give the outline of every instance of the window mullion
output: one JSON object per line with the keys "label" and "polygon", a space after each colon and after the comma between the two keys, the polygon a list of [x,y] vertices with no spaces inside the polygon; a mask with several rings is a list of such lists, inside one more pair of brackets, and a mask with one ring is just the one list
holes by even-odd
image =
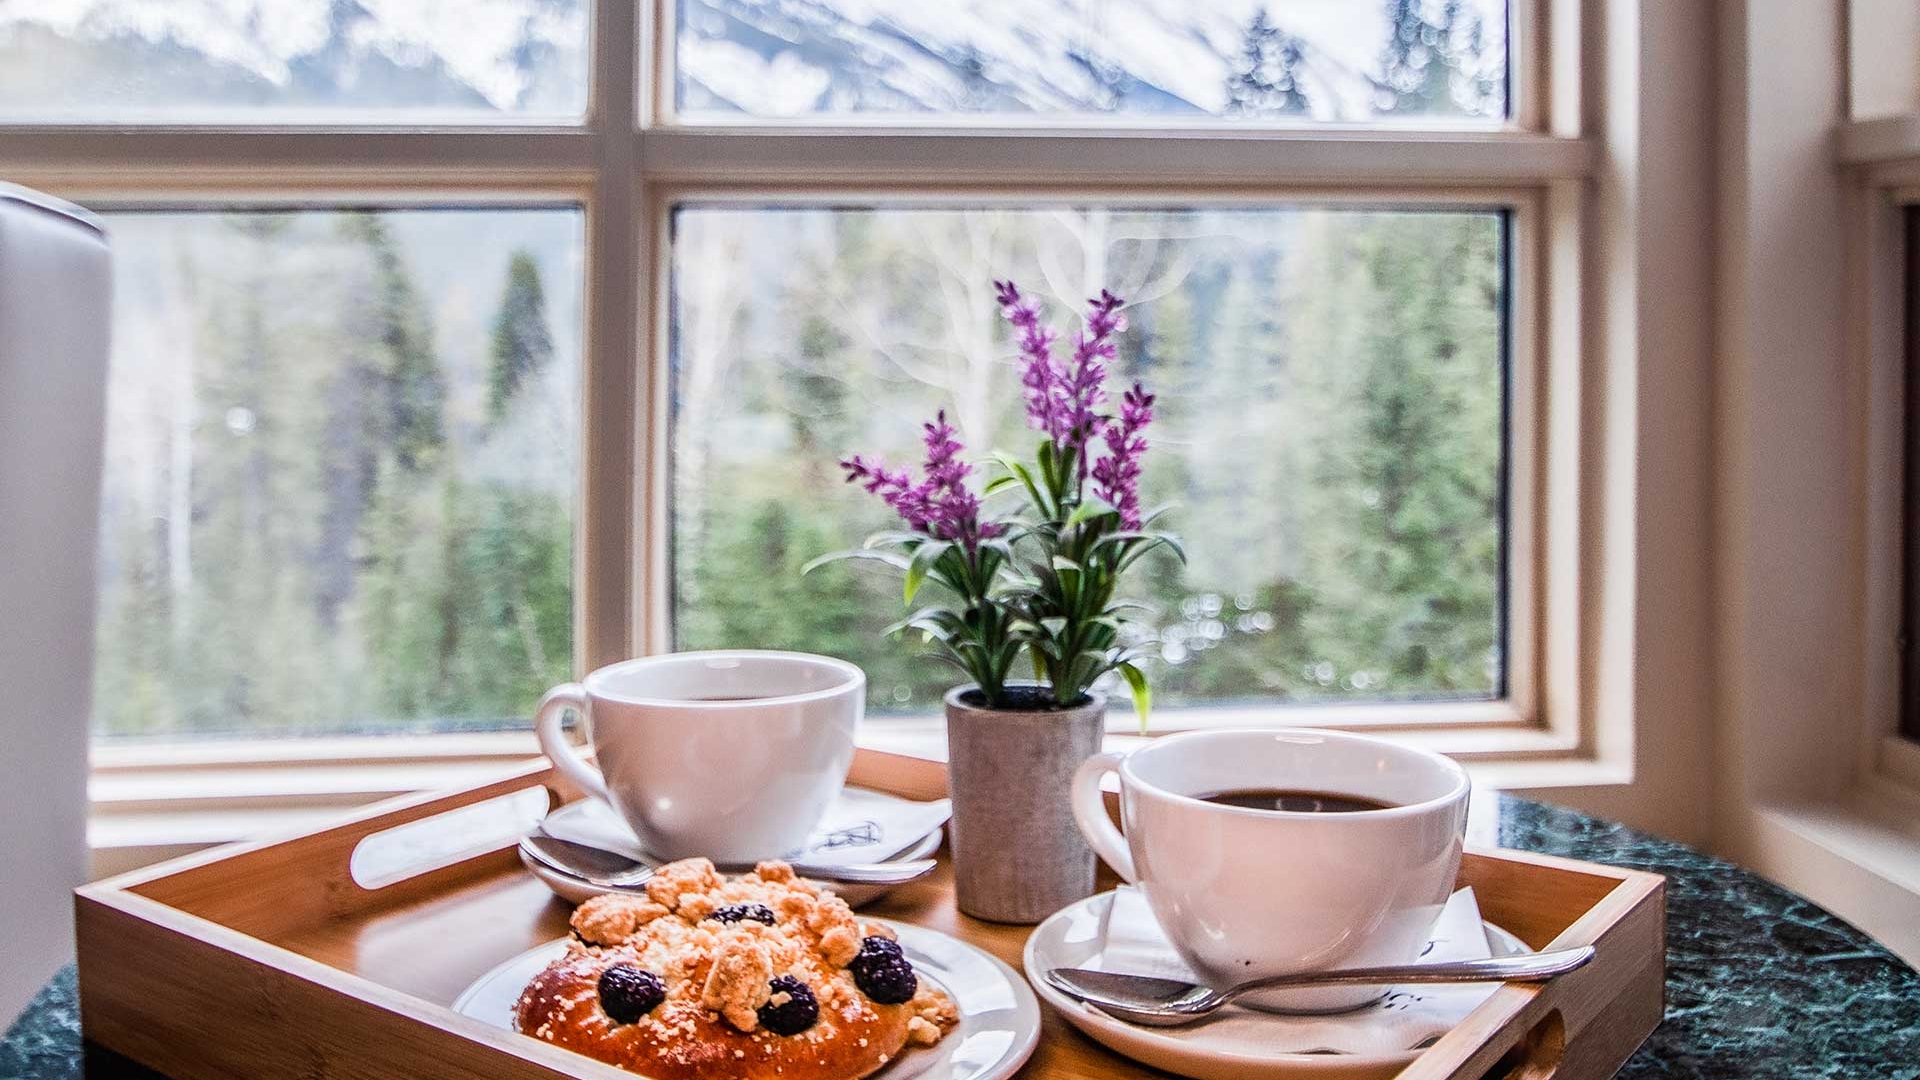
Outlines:
{"label": "window mullion", "polygon": [[580,513],[577,548],[576,664],[584,671],[633,654],[637,642],[629,611],[636,580],[633,570],[635,476],[644,474],[645,440],[636,441],[636,410],[643,399],[640,290],[643,227],[636,178],[640,149],[636,132],[641,26],[634,0],[603,0],[595,6],[590,114],[596,152],[587,212],[588,243],[585,288],[587,322]]}
{"label": "window mullion", "polygon": [[1595,165],[1594,147],[1584,140],[1518,133],[1441,133],[1408,131],[1266,131],[1255,134],[1215,131],[973,129],[941,133],[896,129],[767,128],[759,126],[655,129],[642,133],[642,165],[649,180],[810,183],[944,182],[1049,185],[1089,181],[1181,184],[1342,182],[1366,184],[1397,182],[1484,184],[1539,183],[1587,176]]}
{"label": "window mullion", "polygon": [[593,174],[596,158],[595,133],[578,127],[543,126],[409,130],[353,128],[275,129],[213,128],[138,128],[118,129],[0,126],[0,170],[17,182],[56,191],[72,199],[98,192],[265,191],[340,189],[403,191],[420,188],[506,191],[579,187]]}

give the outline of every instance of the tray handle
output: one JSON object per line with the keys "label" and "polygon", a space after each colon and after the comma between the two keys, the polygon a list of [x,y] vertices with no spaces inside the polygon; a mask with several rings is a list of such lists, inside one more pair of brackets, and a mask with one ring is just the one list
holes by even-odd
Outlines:
{"label": "tray handle", "polygon": [[[1506,1013],[1506,1019],[1476,1026],[1473,1017],[1436,1043],[1399,1074],[1398,1080],[1555,1080],[1563,1075],[1567,1041],[1566,1021],[1558,1005],[1538,997],[1536,988],[1510,985],[1496,992],[1496,996],[1512,993],[1527,994],[1533,999]],[[1481,1006],[1486,1009],[1495,999]]]}
{"label": "tray handle", "polygon": [[545,786],[531,785],[366,834],[354,846],[347,862],[351,881],[363,890],[374,891],[514,845],[548,813],[553,798]]}
{"label": "tray handle", "polygon": [[1565,1057],[1566,1041],[1565,1022],[1558,1008],[1550,1011],[1517,1039],[1488,1074],[1489,1080],[1551,1080],[1558,1075]]}
{"label": "tray handle", "polygon": [[515,865],[514,839],[490,835],[458,852],[460,844],[432,845],[438,857],[392,860],[387,873],[357,872],[353,862],[363,840],[419,822],[421,835],[439,831],[438,822],[466,807],[523,792],[529,800],[543,797],[550,807],[579,793],[540,758],[469,789],[402,796],[361,810],[332,825],[296,835],[246,842],[201,852],[139,870],[87,887],[93,893],[127,891],[270,941],[296,928],[431,896],[467,878]]}

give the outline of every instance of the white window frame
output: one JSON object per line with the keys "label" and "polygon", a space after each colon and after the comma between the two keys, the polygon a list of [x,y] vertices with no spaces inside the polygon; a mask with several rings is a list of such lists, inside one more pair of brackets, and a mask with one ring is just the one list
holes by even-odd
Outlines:
{"label": "white window frame", "polygon": [[[438,126],[350,124],[0,124],[0,175],[93,206],[568,203],[584,209],[586,248],[582,437],[576,545],[576,664],[583,669],[667,647],[666,287],[668,216],[679,199],[812,199],[859,194],[997,202],[1034,194],[1051,201],[1347,201],[1508,206],[1513,226],[1507,695],[1498,701],[1158,711],[1157,731],[1208,723],[1287,723],[1389,730],[1476,762],[1541,764],[1561,782],[1621,781],[1631,775],[1632,715],[1605,705],[1620,672],[1619,599],[1605,574],[1619,530],[1633,525],[1615,509],[1605,460],[1616,451],[1601,412],[1608,362],[1595,342],[1603,291],[1589,234],[1607,213],[1597,89],[1618,81],[1591,47],[1622,0],[1512,0],[1510,119],[1439,126],[1192,123],[1175,127],[1122,117],[1091,120],[980,118],[684,122],[671,111],[672,0],[593,0],[588,113],[573,124],[506,119]],[[149,752],[106,745],[99,755],[114,768],[233,760],[232,750]],[[471,755],[431,736],[396,740],[370,757],[424,760]],[[926,726],[869,724],[877,742],[932,753]],[[351,756],[352,741],[262,759]],[[494,752],[507,757],[531,752],[531,740],[508,735]]]}
{"label": "white window frame", "polygon": [[1902,206],[1920,193],[1920,71],[1912,63],[1913,6],[1900,0],[1831,0],[1805,4],[1731,3],[1718,20],[1719,93],[1714,185],[1716,224],[1713,427],[1712,706],[1708,837],[1716,848],[1863,928],[1910,961],[1920,956],[1920,766],[1895,736],[1899,705],[1899,627],[1904,289]]}
{"label": "white window frame", "polygon": [[1847,313],[1849,351],[1855,371],[1860,428],[1857,432],[1862,478],[1859,506],[1864,542],[1861,557],[1861,740],[1857,766],[1869,796],[1920,814],[1920,745],[1900,732],[1902,673],[1897,639],[1902,629],[1902,599],[1907,570],[1900,557],[1905,521],[1906,419],[1904,405],[1908,372],[1907,307],[1913,283],[1908,280],[1906,212],[1920,207],[1920,111],[1843,124],[1836,138],[1836,157],[1851,176],[1846,194],[1851,308]]}

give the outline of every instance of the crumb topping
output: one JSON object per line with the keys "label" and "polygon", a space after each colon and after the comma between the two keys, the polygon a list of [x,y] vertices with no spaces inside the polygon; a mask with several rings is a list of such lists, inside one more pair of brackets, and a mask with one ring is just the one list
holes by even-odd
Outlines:
{"label": "crumb topping", "polygon": [[835,925],[820,936],[820,951],[824,958],[835,967],[846,967],[858,952],[860,944],[860,936],[853,927],[845,925]]}
{"label": "crumb topping", "polygon": [[646,884],[647,895],[655,902],[671,911],[678,911],[683,895],[707,893],[719,889],[723,883],[712,863],[704,858],[681,860],[659,867]]}
{"label": "crumb topping", "polygon": [[925,1046],[935,1044],[941,1036],[942,1032],[938,1026],[919,1016],[914,1016],[909,1020],[908,1029],[908,1041],[913,1044]]}
{"label": "crumb topping", "polygon": [[752,1033],[758,1025],[757,1010],[770,996],[769,984],[774,970],[766,949],[756,942],[736,935],[723,945],[712,963],[701,997],[702,1006],[718,1012],[739,1030]]}
{"label": "crumb topping", "polygon": [[626,895],[609,894],[591,898],[577,908],[571,919],[572,930],[584,941],[600,945],[615,945],[632,937],[645,925],[669,913],[667,908],[645,899]]}
{"label": "crumb topping", "polygon": [[923,980],[918,990],[908,1005],[918,1019],[932,1025],[939,1031],[956,1026],[959,1018],[957,1007],[949,997]]}
{"label": "crumb topping", "polygon": [[[688,859],[660,867],[642,892],[592,897],[576,910],[570,922],[577,938],[564,962],[581,962],[595,971],[616,963],[630,963],[659,976],[667,986],[665,1003],[635,1023],[642,1036],[661,1046],[692,1037],[697,1017],[721,1020],[758,1041],[788,1038],[816,1042],[830,1033],[828,1023],[794,1035],[778,1035],[761,1023],[760,1009],[788,1005],[794,996],[769,986],[777,976],[798,979],[817,999],[821,1017],[838,1016],[849,1022],[876,1017],[876,1005],[860,992],[847,968],[867,936],[896,937],[884,924],[863,922],[841,898],[797,877],[785,862],[762,861],[753,873],[726,880],[707,859]],[[910,1042],[927,1045],[958,1021],[951,1000],[925,982],[908,1006]],[[773,912],[774,924],[736,914],[744,906]]]}

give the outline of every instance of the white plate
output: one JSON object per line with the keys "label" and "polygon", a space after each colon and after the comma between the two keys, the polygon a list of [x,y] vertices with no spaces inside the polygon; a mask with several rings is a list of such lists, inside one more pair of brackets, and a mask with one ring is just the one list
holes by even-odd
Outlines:
{"label": "white plate", "polygon": [[[1316,1018],[1298,1018],[1231,1007],[1209,1021],[1182,1028],[1149,1028],[1124,1023],[1055,989],[1040,974],[1053,968],[1084,966],[1102,951],[1101,934],[1114,893],[1105,892],[1068,906],[1042,922],[1028,939],[1022,961],[1034,990],[1072,1025],[1119,1054],[1166,1071],[1201,1080],[1303,1080],[1322,1077],[1343,1080],[1392,1077],[1418,1057],[1418,1048],[1399,1053],[1275,1053],[1259,1034],[1271,1032],[1265,1025],[1309,1022]],[[1492,956],[1523,955],[1533,951],[1506,930],[1484,923]]]}
{"label": "white plate", "polygon": [[[1017,1071],[1035,1049],[1041,1031],[1041,1019],[1037,1000],[1016,971],[984,951],[939,932],[889,920],[870,920],[884,923],[895,931],[903,951],[920,976],[930,980],[948,993],[958,1010],[959,1023],[932,1047],[910,1049],[878,1072],[869,1080],[1001,1080]],[[514,1010],[518,997],[533,977],[566,952],[568,939],[559,939],[522,954],[494,968],[461,993],[451,1006],[457,1013],[512,1031]]]}
{"label": "white plate", "polygon": [[[562,900],[577,905],[593,896],[620,891],[597,886],[549,867],[520,851],[519,856],[524,866]],[[851,906],[860,907],[885,895],[897,887],[893,885],[825,882],[823,886],[842,898]],[[903,861],[928,857],[935,853],[943,840],[943,830],[937,828],[908,849],[882,861]]]}
{"label": "white plate", "polygon": [[[952,812],[949,800],[918,802],[850,785],[842,790],[809,840],[804,854],[809,860],[827,863],[880,862],[925,857],[939,848],[942,826]],[[541,826],[551,835],[607,849],[636,858],[648,858],[627,823],[610,807],[595,799],[582,799],[556,809],[545,817]],[[521,862],[563,900],[575,904],[611,890],[593,886],[573,876],[542,867],[522,853]],[[832,890],[853,906],[861,906],[886,894],[893,886],[835,884]]]}

